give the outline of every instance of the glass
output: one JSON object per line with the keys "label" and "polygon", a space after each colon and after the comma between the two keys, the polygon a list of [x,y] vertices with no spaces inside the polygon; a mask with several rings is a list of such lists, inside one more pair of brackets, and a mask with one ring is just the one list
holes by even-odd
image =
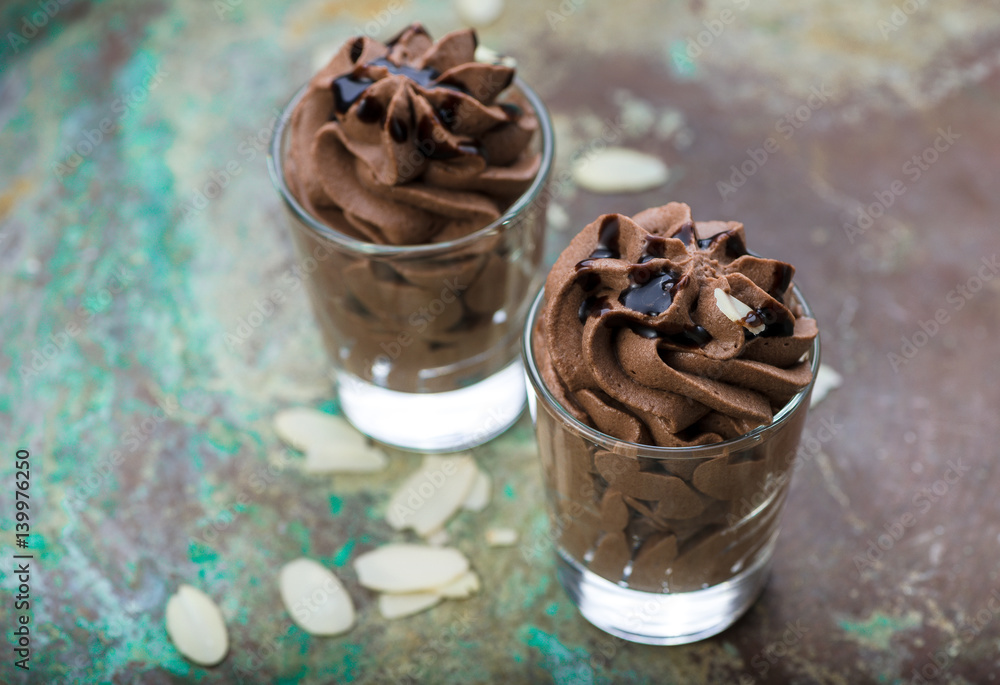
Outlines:
{"label": "glass", "polygon": [[[539,293],[529,314],[522,348],[530,384],[529,407],[535,425],[551,524],[551,537],[557,549],[557,577],[585,619],[604,631],[633,642],[664,645],[689,643],[717,634],[737,620],[758,597],[766,581],[779,529],[779,515],[787,494],[813,383],[794,396],[774,417],[773,422],[732,440],[693,447],[657,447],[621,441],[583,424],[564,409],[547,388],[536,366],[533,343],[544,292]],[[820,351],[818,336],[809,354],[813,376],[818,372]],[[813,314],[796,287],[792,291],[808,317]]]}
{"label": "glass", "polygon": [[548,185],[554,154],[554,137],[549,115],[537,95],[517,77],[510,89],[531,106],[540,124],[532,145],[541,155],[540,170],[530,186],[496,221],[469,235],[447,242],[408,246],[381,245],[354,239],[322,223],[302,207],[285,183],[284,162],[289,143],[290,117],[306,88],[295,95],[282,114],[271,145],[269,164],[272,181],[281,196],[316,318],[334,368],[341,407],[345,417],[363,433],[386,444],[417,451],[436,452],[460,450],[485,442],[510,427],[525,408],[526,394],[518,346],[531,295],[540,285]]}

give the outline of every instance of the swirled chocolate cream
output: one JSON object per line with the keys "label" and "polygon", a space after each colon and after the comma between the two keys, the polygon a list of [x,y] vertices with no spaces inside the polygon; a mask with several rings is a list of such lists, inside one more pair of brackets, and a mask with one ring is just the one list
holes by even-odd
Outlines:
{"label": "swirled chocolate cream", "polygon": [[818,332],[814,319],[803,317],[797,303],[789,300],[793,266],[747,253],[743,226],[735,222],[694,222],[687,204],[671,203],[629,217],[608,213],[586,227],[567,247],[550,272],[536,353],[544,380],[568,412],[586,424],[618,439],[650,445],[679,446],[706,444],[737,437],[771,421],[774,414],[811,381],[810,362],[804,358]]}
{"label": "swirled chocolate cream", "polygon": [[498,98],[514,80],[513,67],[475,62],[476,34],[472,29],[453,31],[434,43],[421,24],[413,24],[386,45],[363,35],[348,41],[324,68],[311,79],[308,90],[293,113],[290,149],[286,166],[286,180],[299,202],[311,213],[331,227],[354,238],[380,244],[413,245],[453,240],[485,227],[497,218],[528,188],[539,169],[540,155],[529,144],[539,125],[533,111],[515,96],[499,102]]}
{"label": "swirled chocolate cream", "polygon": [[[567,412],[601,433],[631,443],[672,447],[707,445],[735,438],[772,421],[775,414],[812,380],[809,354],[818,331],[814,320],[805,316],[790,287],[794,269],[786,263],[748,254],[742,225],[734,222],[693,222],[688,205],[673,203],[629,216],[606,214],[582,230],[564,251],[547,277],[544,307],[534,332],[534,356],[544,383]],[[707,452],[646,456],[639,447],[611,449],[561,429],[565,422],[549,412],[538,412],[537,431],[561,549],[605,579],[647,592],[688,592],[720,583],[759,563],[777,533],[776,521],[806,414],[798,412],[763,441]]]}
{"label": "swirled chocolate cream", "polygon": [[[314,306],[329,353],[357,378],[402,392],[439,392],[464,387],[500,371],[516,355],[528,294],[533,289],[542,257],[544,202],[537,202],[495,230],[472,235],[496,221],[531,187],[542,165],[542,126],[532,103],[513,82],[515,70],[507,65],[475,62],[476,34],[470,29],[451,32],[435,43],[422,26],[416,23],[385,44],[364,36],[350,39],[312,80],[292,113],[284,171],[286,184],[304,210],[322,223],[355,240],[387,246],[394,250],[336,249],[310,278]],[[322,235],[293,220],[294,234],[302,255],[324,254],[328,245]],[[447,241],[449,246],[410,253],[395,248],[430,245],[434,248]]]}

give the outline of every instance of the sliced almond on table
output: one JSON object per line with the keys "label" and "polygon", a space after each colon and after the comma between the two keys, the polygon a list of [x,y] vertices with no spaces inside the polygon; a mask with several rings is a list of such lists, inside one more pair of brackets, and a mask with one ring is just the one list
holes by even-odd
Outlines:
{"label": "sliced almond on table", "polygon": [[369,473],[384,470],[388,464],[388,457],[378,449],[368,449],[360,450],[338,446],[312,449],[306,452],[303,470],[310,473]]}
{"label": "sliced almond on table", "polygon": [[440,529],[451,518],[467,499],[479,472],[474,460],[468,455],[446,457],[435,455],[427,455],[421,467],[406,480],[394,494],[390,500],[386,517],[389,524],[398,530],[412,529],[421,536],[426,536]]}
{"label": "sliced almond on table", "polygon": [[470,569],[451,582],[436,589],[435,592],[444,598],[455,599],[466,598],[478,593],[481,588],[481,582],[477,573]]}
{"label": "sliced almond on table", "polygon": [[669,176],[669,169],[659,158],[630,149],[617,147],[609,147],[589,155],[582,156],[573,164],[572,173],[574,181],[581,187],[592,192],[605,193],[638,192],[659,186],[666,182]]}
{"label": "sliced almond on table", "polygon": [[484,510],[491,500],[492,479],[489,474],[479,469],[468,496],[461,506],[464,509],[477,512]]}
{"label": "sliced almond on table", "polygon": [[485,27],[495,22],[503,11],[503,0],[454,0],[455,9],[464,24],[478,28]]}
{"label": "sliced almond on table", "polygon": [[220,610],[213,600],[205,593],[187,584],[182,584],[174,595],[169,598],[166,608],[166,629],[171,640],[182,655],[189,660],[199,665],[210,666],[216,665],[224,659],[229,647],[227,630]]}
{"label": "sliced almond on table", "polygon": [[810,408],[816,405],[820,402],[834,389],[838,388],[842,385],[843,379],[841,375],[831,367],[821,363],[819,367],[811,397]]}
{"label": "sliced almond on table", "polygon": [[475,48],[474,59],[477,62],[491,64],[500,64],[512,68],[516,68],[516,62],[515,58],[500,53],[484,45],[480,44]]}
{"label": "sliced almond on table", "polygon": [[436,547],[442,547],[446,545],[450,542],[450,536],[446,530],[442,528],[426,536],[425,541],[429,544]]}
{"label": "sliced almond on table", "polygon": [[274,418],[274,426],[278,435],[286,444],[307,454],[303,469],[309,472],[370,472],[384,469],[388,463],[386,455],[379,449],[371,445],[366,438],[343,419],[312,408],[298,407],[279,411]]}
{"label": "sliced almond on table", "polygon": [[488,545],[492,547],[501,547],[512,546],[517,542],[518,534],[516,530],[509,528],[491,528],[486,531],[485,536]]}
{"label": "sliced almond on table", "polygon": [[454,548],[404,543],[394,543],[372,550],[361,555],[353,562],[360,584],[370,589],[394,593],[408,593],[434,590],[450,583],[469,570],[469,561],[460,551]]}
{"label": "sliced almond on table", "polygon": [[415,592],[411,593],[399,594],[388,593],[380,595],[378,599],[378,608],[383,617],[390,620],[409,616],[426,610],[436,605],[442,601],[442,595],[432,592]]}
{"label": "sliced almond on table", "polygon": [[330,636],[344,633],[354,625],[355,611],[353,603],[341,581],[329,570],[317,562],[307,558],[298,558],[286,564],[281,570],[279,576],[279,588],[284,605],[296,624],[307,632],[316,635]]}

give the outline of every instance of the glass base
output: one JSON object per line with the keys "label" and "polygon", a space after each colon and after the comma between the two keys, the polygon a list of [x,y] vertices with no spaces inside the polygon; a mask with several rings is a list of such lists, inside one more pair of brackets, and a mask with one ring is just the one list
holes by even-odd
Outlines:
{"label": "glass base", "polygon": [[585,619],[601,630],[631,642],[654,645],[681,645],[705,639],[721,632],[734,623],[749,608],[762,592],[770,570],[773,546],[769,547],[754,565],[725,582],[700,590],[678,593],[653,593],[634,590],[615,584],[583,567],[560,550],[557,572],[560,582]]}
{"label": "glass base", "polygon": [[362,380],[346,372],[340,372],[336,381],[343,415],[361,432],[380,442],[407,450],[432,453],[458,451],[484,443],[508,429],[520,417],[526,402],[523,366],[519,359],[499,372],[475,384],[458,390],[436,393],[409,393],[390,390]]}

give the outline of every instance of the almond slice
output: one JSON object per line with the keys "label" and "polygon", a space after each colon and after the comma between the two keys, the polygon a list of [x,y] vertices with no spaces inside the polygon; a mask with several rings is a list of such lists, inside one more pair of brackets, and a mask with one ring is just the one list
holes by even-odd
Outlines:
{"label": "almond slice", "polygon": [[166,625],[167,633],[177,649],[185,658],[197,664],[205,666],[214,666],[223,660],[229,647],[227,630],[220,609],[207,594],[187,584],[182,584],[174,595],[169,598],[166,608]]}
{"label": "almond slice", "polygon": [[397,530],[412,529],[421,536],[426,536],[443,527],[467,499],[479,472],[475,463],[469,455],[447,457],[429,455],[424,458],[421,467],[406,480],[394,494],[390,500],[386,517],[389,524]]}
{"label": "almond slice", "polygon": [[477,28],[482,28],[493,24],[499,17],[503,10],[503,0],[454,0],[455,8],[463,24]]}
{"label": "almond slice", "polygon": [[491,64],[500,64],[512,68],[516,68],[516,62],[515,58],[500,53],[484,45],[481,44],[476,47],[474,54],[474,60],[477,62]]}
{"label": "almond slice", "polygon": [[450,542],[450,536],[446,530],[442,528],[435,531],[427,536],[426,536],[425,541],[430,545],[437,547],[442,547],[446,545]]}
{"label": "almond slice", "polygon": [[395,543],[378,548],[361,555],[353,562],[360,584],[370,589],[394,593],[408,593],[434,590],[455,580],[469,569],[469,561],[460,551],[454,548],[404,543]]}
{"label": "almond slice", "polygon": [[474,482],[468,496],[462,505],[462,509],[477,512],[484,510],[491,500],[491,488],[492,480],[489,474],[479,469]]}
{"label": "almond slice", "polygon": [[460,576],[451,582],[436,589],[435,592],[442,597],[452,599],[457,599],[466,598],[478,593],[481,588],[481,582],[477,573],[470,569]]}
{"label": "almond slice", "polygon": [[367,439],[342,418],[303,406],[279,411],[274,418],[274,427],[280,439],[293,448],[306,453],[306,459],[302,469],[310,473],[331,472],[370,472],[384,469],[389,460],[381,450],[370,445]]}
{"label": "almond slice", "polygon": [[488,545],[492,547],[506,547],[516,544],[518,537],[518,532],[510,528],[491,528],[486,531],[485,536]]}
{"label": "almond slice", "polygon": [[750,326],[746,324],[746,318],[749,314],[754,313],[754,310],[741,301],[733,297],[720,288],[715,288],[714,293],[716,301],[718,307],[723,314],[732,321],[738,323],[746,328],[752,333],[756,335],[760,334],[765,328],[764,323],[757,326]]}
{"label": "almond slice", "polygon": [[307,558],[298,558],[286,564],[281,570],[279,576],[279,586],[281,597],[287,610],[296,624],[308,633],[327,636],[337,635],[345,632],[353,626],[355,618],[354,604],[341,581],[329,570],[317,562]]}
{"label": "almond slice", "polygon": [[820,402],[833,390],[841,386],[843,381],[842,376],[835,370],[831,367],[821,363],[818,370],[811,397],[810,408],[816,405]]}
{"label": "almond slice", "polygon": [[580,157],[573,165],[572,170],[573,179],[581,187],[592,192],[609,193],[638,192],[656,187],[665,183],[669,176],[668,167],[657,157],[629,149],[617,147],[608,147],[604,150]]}
{"label": "almond slice", "polygon": [[384,470],[388,464],[388,458],[379,450],[365,447],[361,449],[335,445],[322,448],[314,448],[307,451],[305,461],[302,466],[303,471],[310,473],[369,473]]}
{"label": "almond slice", "polygon": [[442,601],[442,595],[432,592],[414,592],[401,594],[388,593],[380,595],[378,599],[378,608],[383,617],[390,620],[401,618],[422,612],[436,605]]}

